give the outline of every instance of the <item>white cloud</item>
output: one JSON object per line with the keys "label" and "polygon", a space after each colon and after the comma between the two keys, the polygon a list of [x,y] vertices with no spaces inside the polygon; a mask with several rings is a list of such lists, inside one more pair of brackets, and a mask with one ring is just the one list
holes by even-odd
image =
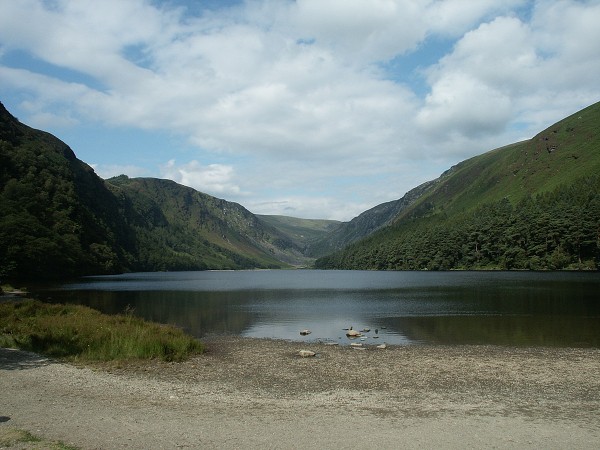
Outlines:
{"label": "white cloud", "polygon": [[315,39],[318,45],[322,45],[342,55],[344,59],[354,62],[371,62],[385,60],[412,49],[425,37],[426,29],[423,21],[424,17],[422,7],[417,3],[405,0],[375,0],[368,2],[357,0],[333,0],[325,2],[317,0],[298,0],[293,22],[297,25],[301,38]]}
{"label": "white cloud", "polygon": [[511,117],[511,102],[508,96],[488,85],[466,74],[455,73],[453,74],[446,74],[435,83],[431,94],[427,96],[425,109],[421,110],[417,118],[418,123],[422,131],[436,136],[440,135],[444,138],[455,135],[460,135],[470,138],[479,138],[486,135],[499,133],[505,128]]}
{"label": "white cloud", "polygon": [[505,0],[500,2],[496,0],[444,0],[432,2],[426,9],[425,13],[428,26],[433,33],[457,37],[470,30],[479,22],[487,17],[504,14],[520,6],[526,5],[529,0]]}
{"label": "white cloud", "polygon": [[233,167],[221,164],[215,164],[203,165],[197,161],[191,161],[185,164],[176,165],[175,160],[170,160],[161,168],[162,176],[184,185],[192,187],[197,190],[217,196],[239,196],[244,194],[235,182],[235,173]]}
{"label": "white cloud", "polygon": [[518,138],[529,137],[542,128],[572,112],[599,99],[600,89],[590,72],[596,73],[600,68],[600,51],[597,46],[588,44],[588,37],[599,33],[590,29],[591,17],[600,18],[600,5],[566,2],[540,2],[534,11],[531,23],[527,23],[516,17],[498,17],[465,34],[455,45],[453,51],[428,70],[428,79],[431,89],[418,116],[419,126],[438,142],[446,142],[448,150],[461,141],[476,152],[481,152],[481,148],[473,147],[473,143],[485,138],[506,135],[506,143],[518,137],[511,133],[510,126],[517,123],[526,126],[526,133]]}

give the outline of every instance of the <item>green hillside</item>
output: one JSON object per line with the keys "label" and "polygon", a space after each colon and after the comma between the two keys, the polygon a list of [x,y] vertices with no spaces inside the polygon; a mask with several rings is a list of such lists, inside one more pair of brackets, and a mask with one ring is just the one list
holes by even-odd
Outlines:
{"label": "green hillside", "polygon": [[145,179],[130,179],[124,176],[105,181],[98,177],[90,166],[79,160],[67,145],[52,135],[21,124],[0,103],[0,278],[41,279],[64,279],[80,275],[116,273],[130,271],[269,268],[289,267],[286,258],[292,260],[301,253],[288,238],[275,228],[265,225],[240,205],[215,198],[167,180]]}
{"label": "green hillside", "polygon": [[555,124],[529,140],[497,149],[457,164],[432,183],[414,202],[400,212],[389,225],[365,239],[317,261],[316,266],[322,268],[381,269],[571,269],[599,267],[600,211],[600,102]]}
{"label": "green hillside", "polygon": [[274,256],[279,246],[286,242],[276,230],[264,227],[254,215],[238,204],[219,199],[168,180],[149,178],[131,178],[121,176],[106,180],[107,187],[118,197],[124,198],[122,212],[134,230],[139,242],[135,270],[177,270],[263,268],[281,268],[287,266]]}
{"label": "green hillside", "polygon": [[560,186],[571,184],[579,178],[597,174],[600,163],[600,103],[597,103],[553,125],[529,140],[503,147],[459,163],[444,174],[438,179],[436,188],[420,198],[415,206],[420,205],[422,209],[415,211],[407,211],[399,217],[422,212],[423,208],[447,213],[470,209],[479,205],[507,198],[514,203],[529,195],[551,191]]}

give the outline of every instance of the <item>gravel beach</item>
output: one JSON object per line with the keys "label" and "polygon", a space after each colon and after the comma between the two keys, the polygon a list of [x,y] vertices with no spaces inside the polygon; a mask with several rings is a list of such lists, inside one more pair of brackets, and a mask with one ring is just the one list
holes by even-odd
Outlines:
{"label": "gravel beach", "polygon": [[[511,348],[488,346],[418,346],[358,349],[321,344],[215,336],[205,340],[209,352],[184,363],[136,362],[81,367],[55,362],[27,352],[0,349],[0,439],[17,429],[84,449],[261,448],[431,448],[600,448],[600,349]],[[315,357],[299,357],[301,349],[315,351]],[[7,448],[40,448],[19,443]]]}

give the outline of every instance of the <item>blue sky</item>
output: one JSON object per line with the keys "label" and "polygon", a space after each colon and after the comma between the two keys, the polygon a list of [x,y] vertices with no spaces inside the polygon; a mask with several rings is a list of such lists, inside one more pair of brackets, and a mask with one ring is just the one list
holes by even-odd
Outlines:
{"label": "blue sky", "polygon": [[51,132],[64,141],[104,179],[121,174],[167,178],[224,199],[240,203],[254,213],[347,220],[380,203],[402,197],[411,188],[436,177],[456,162],[512,142],[529,138],[557,120],[600,100],[600,1],[445,0],[249,0],[245,1],[189,0],[0,0],[0,101],[25,124]]}

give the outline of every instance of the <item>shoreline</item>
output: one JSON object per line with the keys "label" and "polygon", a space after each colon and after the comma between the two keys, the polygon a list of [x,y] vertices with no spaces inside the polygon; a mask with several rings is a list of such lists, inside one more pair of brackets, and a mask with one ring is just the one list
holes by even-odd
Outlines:
{"label": "shoreline", "polygon": [[[177,446],[233,448],[319,448],[333,446],[347,448],[359,445],[376,445],[383,448],[412,448],[435,447],[451,448],[480,447],[521,448],[525,446],[598,448],[600,438],[600,349],[475,346],[390,346],[384,350],[359,351],[350,347],[265,339],[214,336],[204,339],[208,352],[183,363],[168,363],[159,361],[100,364],[82,367],[54,362],[29,353],[0,349],[0,391],[4,393],[0,416],[10,417],[0,428],[16,427],[82,448],[173,448]],[[297,354],[302,349],[316,351],[316,357],[302,358]]]}

